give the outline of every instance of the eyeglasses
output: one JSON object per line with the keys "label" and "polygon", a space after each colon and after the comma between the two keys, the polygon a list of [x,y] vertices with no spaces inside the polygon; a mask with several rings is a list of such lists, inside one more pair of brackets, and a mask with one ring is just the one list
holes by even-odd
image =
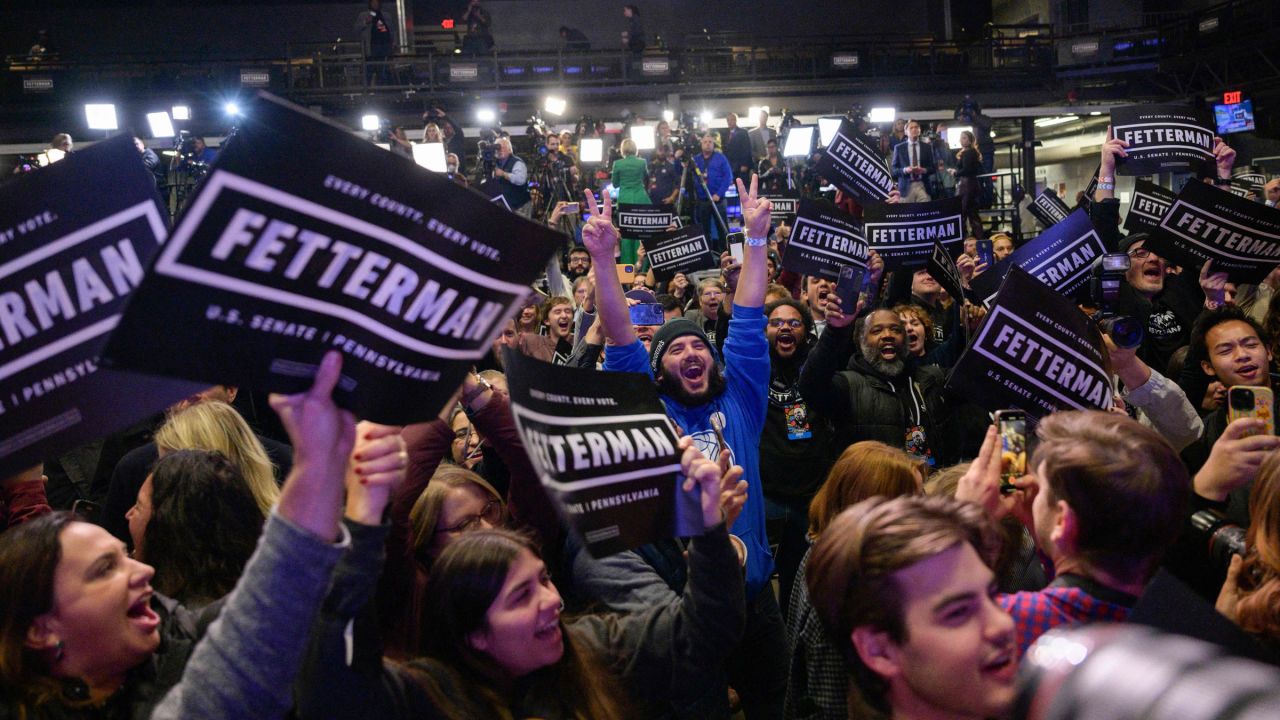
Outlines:
{"label": "eyeglasses", "polygon": [[1128,251],[1128,255],[1133,259],[1144,260],[1154,255],[1151,251],[1145,248],[1138,248]]}
{"label": "eyeglasses", "polygon": [[802,319],[789,319],[776,318],[768,320],[768,326],[776,329],[786,327],[793,329],[799,329],[803,327],[804,323]]}
{"label": "eyeglasses", "polygon": [[454,526],[436,529],[435,533],[463,533],[477,528],[483,520],[493,527],[498,525],[502,515],[502,503],[495,499],[489,501],[479,514],[469,516]]}

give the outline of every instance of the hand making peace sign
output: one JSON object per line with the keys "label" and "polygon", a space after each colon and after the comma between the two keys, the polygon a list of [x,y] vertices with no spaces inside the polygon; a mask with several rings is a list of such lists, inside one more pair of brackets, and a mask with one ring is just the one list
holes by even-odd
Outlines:
{"label": "hand making peace sign", "polygon": [[584,191],[590,215],[582,230],[583,244],[592,256],[594,264],[602,262],[612,264],[617,251],[619,235],[612,222],[612,200],[607,191],[604,195],[603,210],[599,207],[596,197],[590,189]]}
{"label": "hand making peace sign", "polygon": [[758,188],[758,176],[752,173],[749,192],[740,178],[736,182],[742,210],[742,214],[747,238],[766,238],[769,231],[772,205],[769,199],[757,196]]}

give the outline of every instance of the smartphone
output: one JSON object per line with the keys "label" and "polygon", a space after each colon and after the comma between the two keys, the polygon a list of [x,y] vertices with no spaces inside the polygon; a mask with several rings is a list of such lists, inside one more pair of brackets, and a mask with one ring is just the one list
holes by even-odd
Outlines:
{"label": "smartphone", "polygon": [[993,245],[993,241],[989,239],[979,239],[976,243],[977,255],[978,253],[977,262],[980,264],[985,264],[989,270],[995,263]]}
{"label": "smartphone", "polygon": [[580,204],[576,202],[571,203],[566,203],[563,208],[562,213],[566,214],[571,213],[579,213]]}
{"label": "smartphone", "polygon": [[1013,480],[1025,474],[1027,461],[1026,415],[1024,411],[1019,409],[1006,409],[995,412],[1002,463],[1001,478],[1001,492],[1010,492],[1014,489]]}
{"label": "smartphone", "polygon": [[843,265],[840,269],[839,276],[834,291],[840,302],[842,314],[851,315],[856,311],[858,296],[863,288],[866,269],[861,267],[850,265]]}
{"label": "smartphone", "polygon": [[726,237],[727,244],[731,257],[736,263],[741,264],[744,260],[744,250],[745,234],[742,232],[733,232]]}
{"label": "smartphone", "polygon": [[633,325],[645,325],[650,326],[661,325],[664,323],[665,317],[662,305],[657,303],[640,303],[635,305],[630,306],[630,320]]}
{"label": "smartphone", "polygon": [[1273,394],[1270,388],[1258,386],[1234,386],[1228,389],[1228,422],[1245,417],[1252,417],[1264,420],[1266,424],[1264,429],[1256,434],[1275,435],[1275,422],[1273,414]]}

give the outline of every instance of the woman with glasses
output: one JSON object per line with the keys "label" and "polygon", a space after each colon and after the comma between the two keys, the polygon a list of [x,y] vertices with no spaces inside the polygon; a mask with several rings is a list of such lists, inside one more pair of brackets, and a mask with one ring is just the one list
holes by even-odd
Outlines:
{"label": "woman with glasses", "polygon": [[[422,593],[436,557],[450,544],[471,531],[518,525],[532,527],[553,558],[565,534],[560,521],[546,497],[517,432],[506,398],[477,374],[468,373],[460,389],[457,403],[449,403],[436,421],[405,427],[404,436],[410,457],[407,480],[391,499],[390,530],[387,546],[387,567],[380,580],[377,599],[379,617],[389,657],[413,656],[418,646]],[[464,461],[441,465],[450,455],[455,461],[480,433],[486,438],[504,474],[490,466],[488,478],[472,470]]]}

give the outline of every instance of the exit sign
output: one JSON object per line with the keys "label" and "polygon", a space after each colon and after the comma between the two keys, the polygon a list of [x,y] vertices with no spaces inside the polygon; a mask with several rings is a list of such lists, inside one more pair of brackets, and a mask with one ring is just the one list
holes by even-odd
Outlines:
{"label": "exit sign", "polygon": [[1232,91],[1223,93],[1223,104],[1233,104],[1240,103],[1242,99],[1242,91]]}

